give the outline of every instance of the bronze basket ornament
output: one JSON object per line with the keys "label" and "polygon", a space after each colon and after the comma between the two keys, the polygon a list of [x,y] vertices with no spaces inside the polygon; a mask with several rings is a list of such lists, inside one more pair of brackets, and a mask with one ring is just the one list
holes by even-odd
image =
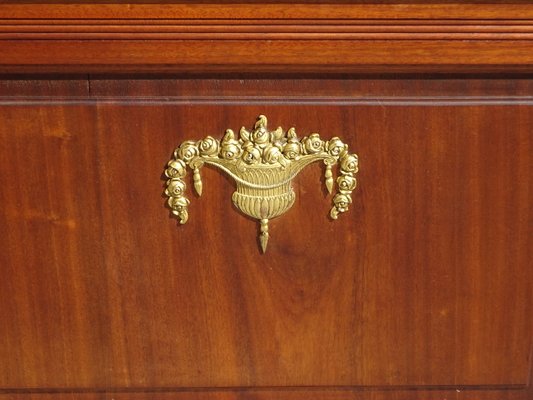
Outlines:
{"label": "bronze basket ornament", "polygon": [[333,204],[329,214],[332,219],[337,219],[339,214],[345,212],[352,202],[351,194],[357,185],[355,175],[358,170],[358,156],[348,152],[348,146],[336,136],[325,142],[316,132],[299,140],[293,127],[286,132],[280,127],[272,131],[267,130],[267,117],[260,115],[251,131],[242,126],[238,139],[232,129],[227,129],[221,141],[209,136],[199,141],[184,141],[174,152],[173,159],[169,161],[165,173],[168,179],[165,192],[172,214],[176,216],[182,225],[187,222],[189,201],[185,195],[186,185],[184,179],[187,167],[193,169],[194,190],[201,196],[202,192],[201,167],[206,164],[220,168],[236,181],[236,190],[233,194],[232,199],[235,206],[245,214],[260,221],[260,231],[259,238],[263,254],[266,250],[269,236],[268,221],[283,214],[291,208],[295,200],[295,193],[291,185],[292,179],[305,167],[314,161],[323,160],[325,167],[325,183],[329,193],[333,193],[335,185],[332,170],[333,165],[340,164],[337,180],[337,192],[333,198]]}

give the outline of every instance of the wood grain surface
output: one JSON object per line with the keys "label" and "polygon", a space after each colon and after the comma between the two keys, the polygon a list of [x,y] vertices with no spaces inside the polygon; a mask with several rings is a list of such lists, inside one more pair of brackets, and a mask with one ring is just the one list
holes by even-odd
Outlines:
{"label": "wood grain surface", "polygon": [[[0,271],[0,399],[98,398],[239,399],[529,399],[533,323],[531,157],[531,80],[393,80],[138,80],[80,79],[57,81],[3,81],[0,85]],[[303,171],[294,182],[298,200],[290,212],[272,222],[268,254],[260,256],[256,240],[257,225],[231,207],[232,182],[216,171],[204,168],[204,196],[192,199],[189,222],[179,228],[164,206],[162,171],[175,146],[185,140],[222,135],[225,129],[251,125],[261,112],[267,115],[272,126],[295,127],[301,136],[317,131],[324,137],[341,136],[360,157],[359,185],[350,211],[334,223],[326,218],[330,199],[322,188],[322,170],[318,164]]]}
{"label": "wood grain surface", "polygon": [[448,1],[435,2],[389,1],[233,2],[229,1],[149,2],[124,1],[104,2],[65,1],[52,3],[39,2],[0,1],[0,72],[57,72],[68,73],[101,72],[233,72],[237,71],[274,72],[453,72],[484,72],[511,71],[530,72],[533,64],[533,5],[528,1],[470,2]]}

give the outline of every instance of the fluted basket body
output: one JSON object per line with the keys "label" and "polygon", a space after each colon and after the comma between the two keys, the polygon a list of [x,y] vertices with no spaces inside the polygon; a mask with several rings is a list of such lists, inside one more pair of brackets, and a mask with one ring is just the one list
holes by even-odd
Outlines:
{"label": "fluted basket body", "polygon": [[290,170],[277,167],[269,168],[250,168],[240,173],[236,192],[233,193],[232,199],[236,207],[246,214],[254,218],[261,219],[270,219],[283,214],[294,204],[295,198],[295,194],[290,184]]}

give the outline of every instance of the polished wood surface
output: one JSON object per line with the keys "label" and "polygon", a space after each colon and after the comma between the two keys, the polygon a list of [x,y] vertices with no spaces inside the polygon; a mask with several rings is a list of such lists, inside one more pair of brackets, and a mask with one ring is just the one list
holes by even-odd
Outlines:
{"label": "polished wood surface", "polygon": [[[0,165],[0,400],[149,400],[342,400],[533,399],[532,133],[533,129],[533,4],[529,1],[354,1],[334,0],[300,1],[24,1],[0,0]],[[259,254],[257,223],[239,213],[230,201],[235,184],[215,169],[203,168],[204,196],[191,196],[190,222],[180,227],[165,207],[163,170],[175,147],[184,140],[223,135],[226,128],[250,127],[259,114],[267,114],[271,126],[295,127],[300,137],[316,131],[326,138],[340,135],[360,157],[359,185],[349,212],[332,222],[327,217],[331,199],[323,188],[323,170],[318,163],[303,171],[294,182],[298,201],[288,213],[271,221],[268,253]]]}
{"label": "polished wood surface", "polygon": [[[58,398],[279,399],[529,399],[533,321],[531,158],[532,88],[531,80],[495,79],[293,79],[125,79],[74,77],[69,80],[3,80],[0,84],[0,267],[0,399]],[[318,164],[305,170],[296,180],[297,202],[290,212],[272,222],[268,254],[260,256],[256,242],[257,224],[238,213],[231,205],[232,183],[215,170],[204,169],[204,196],[192,199],[189,223],[179,228],[164,206],[162,171],[175,146],[184,140],[223,135],[224,129],[249,125],[263,112],[272,125],[295,126],[301,136],[317,130],[325,137],[340,135],[361,158],[361,171],[351,210],[334,223],[326,218],[330,200],[322,188],[322,170]]]}
{"label": "polished wood surface", "polygon": [[461,1],[421,2],[413,1],[354,1],[266,2],[196,1],[144,2],[140,1],[90,2],[75,1],[47,2],[25,2],[0,0],[0,71],[12,73],[25,72],[197,72],[358,72],[508,72],[513,71],[530,72],[533,61],[533,5],[528,1],[465,2]]}

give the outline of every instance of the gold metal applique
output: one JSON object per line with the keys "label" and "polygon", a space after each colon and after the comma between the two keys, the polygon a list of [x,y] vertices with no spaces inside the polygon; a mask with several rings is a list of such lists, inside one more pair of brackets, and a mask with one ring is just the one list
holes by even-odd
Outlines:
{"label": "gold metal applique", "polygon": [[193,170],[193,179],[195,191],[201,196],[203,190],[200,169],[204,164],[212,165],[221,169],[236,181],[236,190],[231,198],[236,207],[244,213],[260,221],[260,230],[259,239],[263,254],[266,250],[269,237],[268,221],[283,214],[294,204],[295,195],[290,182],[304,167],[313,162],[321,160],[325,163],[325,183],[329,193],[333,193],[334,185],[332,166],[340,163],[340,172],[337,181],[338,191],[333,198],[333,205],[330,211],[331,219],[337,219],[339,214],[347,210],[352,201],[351,194],[356,186],[355,174],[358,170],[358,155],[348,153],[348,146],[337,137],[324,142],[317,132],[298,140],[294,127],[284,133],[281,127],[268,132],[266,116],[260,115],[253,130],[249,131],[242,126],[239,139],[231,129],[227,129],[221,141],[209,136],[199,141],[184,141],[174,152],[174,157],[168,164],[165,174],[168,179],[165,193],[168,197],[168,204],[173,213],[183,225],[187,222],[189,201],[185,196],[186,185],[184,181],[187,166]]}

